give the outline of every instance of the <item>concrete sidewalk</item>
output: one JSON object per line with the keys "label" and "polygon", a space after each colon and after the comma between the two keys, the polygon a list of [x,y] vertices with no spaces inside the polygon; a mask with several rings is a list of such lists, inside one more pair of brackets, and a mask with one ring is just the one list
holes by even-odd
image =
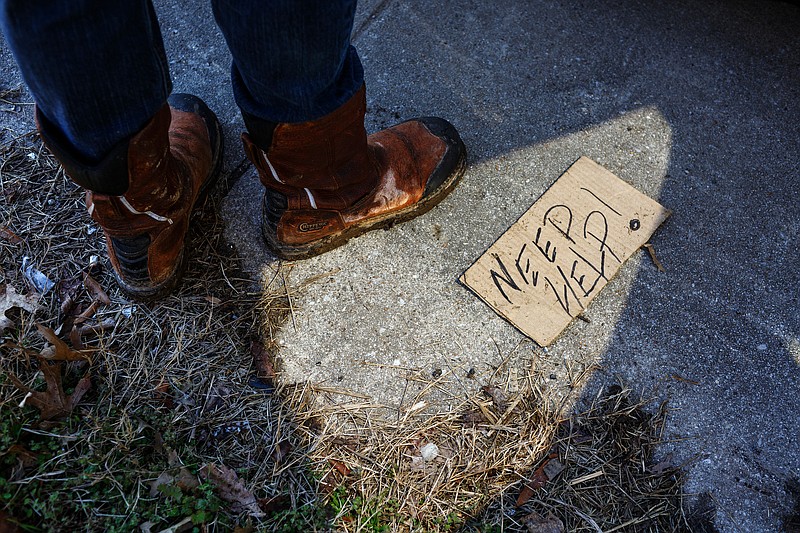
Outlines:
{"label": "concrete sidewalk", "polygon": [[[460,187],[433,212],[399,227],[366,235],[337,250],[292,266],[288,282],[298,288],[293,322],[281,333],[285,380],[311,380],[369,395],[374,401],[395,407],[409,399],[396,367],[445,372],[455,393],[482,385],[482,379],[503,361],[521,370],[535,364],[548,388],[566,390],[576,374],[597,365],[582,393],[587,397],[616,380],[670,402],[667,437],[687,437],[665,448],[678,464],[700,456],[688,469],[687,492],[712,494],[718,505],[715,523],[721,531],[781,531],[781,518],[795,504],[784,484],[800,476],[800,394],[800,162],[800,7],[775,1],[641,3],[632,1],[416,2],[369,0],[360,5],[353,38],[366,68],[369,132],[416,115],[443,115],[458,127],[470,152],[470,166]],[[537,347],[456,282],[457,277],[581,155],[587,155],[674,212],[651,241],[668,272],[660,274],[642,251],[634,256],[587,310],[588,323],[576,321],[547,351]],[[224,122],[227,139],[226,171],[235,183],[223,205],[228,235],[254,275],[277,267],[258,234],[261,189],[240,148],[241,118],[230,94],[228,53],[208,7],[184,0],[156,1],[177,91],[191,91],[204,97]],[[28,107],[21,112],[2,111],[3,126],[20,132],[33,127]],[[14,86],[20,79],[5,46],[0,51],[3,86]],[[474,367],[478,380],[462,379]]]}

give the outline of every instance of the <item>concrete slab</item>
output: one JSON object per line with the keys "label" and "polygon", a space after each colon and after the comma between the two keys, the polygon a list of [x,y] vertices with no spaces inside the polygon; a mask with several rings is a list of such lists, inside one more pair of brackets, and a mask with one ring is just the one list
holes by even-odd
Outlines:
{"label": "concrete slab", "polygon": [[[429,215],[387,231],[375,232],[316,259],[293,264],[289,277],[291,285],[328,273],[297,292],[294,322],[281,335],[286,380],[312,379],[367,394],[390,407],[412,400],[397,366],[444,372],[442,401],[480,385],[503,359],[520,370],[534,364],[551,388],[563,391],[581,370],[600,365],[583,391],[586,397],[617,379],[671,402],[668,436],[691,437],[665,448],[680,462],[701,456],[689,469],[688,492],[711,492],[719,506],[715,521],[721,531],[780,531],[780,516],[792,505],[783,483],[800,475],[800,445],[797,438],[800,370],[800,198],[797,156],[800,151],[800,7],[780,2],[720,1],[650,4],[604,0],[464,1],[444,8],[438,3],[373,0],[361,3],[354,34],[367,71],[369,131],[415,115],[441,114],[459,127],[472,157],[462,185]],[[457,283],[457,276],[580,155],[588,155],[675,212],[652,241],[668,272],[658,273],[643,252],[635,256],[586,312],[591,323],[575,322],[547,352],[536,347]],[[157,1],[176,89],[200,93],[220,116],[227,135],[226,171],[234,185],[223,206],[227,235],[254,274],[277,266],[257,234],[261,190],[238,145],[241,119],[230,95],[227,52],[207,5],[181,0]],[[0,113],[2,126],[21,132],[32,128],[28,105]],[[4,45],[0,57],[3,86],[13,86],[20,78]],[[475,367],[476,380],[464,377]]]}

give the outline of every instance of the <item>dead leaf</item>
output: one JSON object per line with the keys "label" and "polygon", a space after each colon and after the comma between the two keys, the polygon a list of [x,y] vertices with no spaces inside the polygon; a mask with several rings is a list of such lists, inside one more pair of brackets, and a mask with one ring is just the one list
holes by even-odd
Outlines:
{"label": "dead leaf", "polygon": [[164,472],[156,479],[150,483],[150,492],[149,494],[152,499],[159,495],[159,487],[163,485],[169,485],[173,483],[174,477],[168,473]]}
{"label": "dead leaf", "polygon": [[0,229],[0,234],[4,239],[13,244],[18,244],[22,242],[22,239],[7,227],[3,225]]}
{"label": "dead leaf", "polygon": [[328,459],[333,468],[326,473],[324,477],[320,481],[320,488],[326,492],[329,493],[333,492],[352,471],[343,462],[333,459]]}
{"label": "dead leaf", "polygon": [[159,487],[164,486],[172,486],[177,487],[182,493],[187,493],[197,488],[200,484],[196,477],[189,472],[185,467],[182,467],[176,477],[166,472],[162,473],[158,478],[150,483],[150,497],[153,498],[159,495],[160,492]]}
{"label": "dead leaf", "polygon": [[529,533],[563,533],[565,530],[563,522],[557,517],[550,512],[545,518],[535,512],[534,512],[524,518],[523,521],[527,528]]}
{"label": "dead leaf", "polygon": [[116,321],[112,318],[106,318],[100,322],[96,322],[89,324],[80,325],[72,328],[69,335],[70,341],[79,351],[85,351],[85,346],[83,343],[84,337],[96,337],[101,332],[108,330],[113,330],[116,326]]}
{"label": "dead leaf", "polygon": [[111,301],[107,294],[96,280],[87,272],[84,275],[84,285],[92,296],[92,298],[106,305],[110,305]]}
{"label": "dead leaf", "polygon": [[491,397],[497,409],[500,413],[504,413],[508,405],[508,397],[506,393],[498,387],[494,386],[482,386],[482,391],[486,394]]}
{"label": "dead leaf", "polygon": [[39,296],[34,293],[26,295],[19,295],[13,287],[4,285],[0,287],[0,333],[14,325],[12,320],[4,314],[12,308],[18,308],[34,314],[40,307],[38,304]]}
{"label": "dead leaf", "polygon": [[329,461],[334,468],[343,476],[345,477],[349,476],[351,472],[350,468],[346,466],[343,462],[333,459],[329,459]]}
{"label": "dead leaf", "polygon": [[276,464],[280,464],[287,455],[292,451],[293,447],[287,439],[278,443],[275,447],[275,449],[272,454],[272,459]]}
{"label": "dead leaf", "polygon": [[264,345],[259,341],[255,340],[251,342],[250,349],[252,355],[257,377],[266,382],[272,384],[276,376],[275,368],[272,356]]}
{"label": "dead leaf", "polygon": [[175,407],[175,403],[172,393],[171,395],[170,384],[163,381],[154,388],[153,395],[154,399],[168,409],[172,409]]}
{"label": "dead leaf", "polygon": [[76,311],[78,291],[81,285],[80,279],[77,275],[69,278],[63,278],[57,283],[56,293],[61,303],[60,309],[67,319],[65,321],[66,329],[70,329],[71,325],[70,316]]}
{"label": "dead leaf", "polygon": [[18,444],[13,444],[6,453],[15,455],[17,458],[25,468],[29,468],[37,464],[39,455]]}
{"label": "dead leaf", "polygon": [[647,250],[652,261],[656,267],[660,272],[666,272],[666,270],[658,259],[655,252],[653,245],[651,243],[647,243],[642,246]]}
{"label": "dead leaf", "polygon": [[80,330],[81,329],[73,327],[71,330],[69,335],[70,341],[74,347],[75,347],[79,350],[83,350],[86,346],[82,343],[82,339],[81,335]]}
{"label": "dead leaf", "polygon": [[41,355],[37,355],[39,367],[43,374],[48,388],[43,392],[35,391],[27,387],[14,375],[9,372],[9,377],[14,385],[27,395],[24,402],[37,408],[40,412],[42,420],[51,420],[69,415],[85,393],[91,388],[91,379],[88,374],[79,381],[72,394],[68,395],[64,392],[61,372],[63,364],[59,362],[53,364]]}
{"label": "dead leaf", "polygon": [[669,469],[672,467],[673,453],[668,453],[663,460],[654,465],[649,468],[649,471],[653,474],[658,476],[662,475],[664,471]]}
{"label": "dead leaf", "polygon": [[290,496],[285,494],[269,498],[259,499],[258,501],[260,509],[268,515],[274,514],[292,509],[292,500]]}
{"label": "dead leaf", "polygon": [[546,460],[534,471],[529,482],[525,483],[516,502],[516,506],[519,507],[527,503],[536,491],[543,487],[548,482],[548,477],[545,472],[545,468],[549,461],[553,460],[558,456],[555,454],[550,454]]}
{"label": "dead leaf", "polygon": [[182,467],[179,471],[178,475],[175,479],[175,484],[184,492],[188,492],[197,488],[200,484],[196,476],[192,474],[189,470],[184,467]]}
{"label": "dead leaf", "polygon": [[168,465],[172,468],[176,467],[182,464],[178,454],[174,449],[165,446],[167,453],[167,459]]}
{"label": "dead leaf", "polygon": [[678,374],[672,374],[670,377],[675,380],[678,381],[690,384],[691,385],[700,385],[700,382],[690,379],[684,377]]}
{"label": "dead leaf", "polygon": [[95,314],[100,304],[99,300],[93,300],[91,304],[84,310],[74,318],[73,325],[78,325],[83,323],[92,318]]}
{"label": "dead leaf", "polygon": [[224,465],[218,465],[211,463],[201,468],[200,475],[209,481],[214,486],[219,497],[227,502],[231,503],[231,511],[235,513],[246,512],[251,516],[258,517],[264,517],[264,513],[260,508],[257,500],[253,493],[245,487],[233,470]]}
{"label": "dead leaf", "polygon": [[49,342],[53,345],[53,346],[42,351],[42,356],[51,361],[91,361],[90,355],[84,351],[77,351],[72,349],[56,335],[53,330],[38,323],[37,328],[40,334]]}
{"label": "dead leaf", "polygon": [[471,425],[473,426],[479,424],[486,423],[487,421],[484,415],[479,409],[475,409],[464,413],[461,417],[461,422],[466,425]]}

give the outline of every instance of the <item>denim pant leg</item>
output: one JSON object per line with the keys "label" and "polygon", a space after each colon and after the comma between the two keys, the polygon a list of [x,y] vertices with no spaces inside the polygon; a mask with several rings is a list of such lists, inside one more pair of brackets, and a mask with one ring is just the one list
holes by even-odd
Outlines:
{"label": "denim pant leg", "polygon": [[50,0],[0,0],[0,24],[25,81],[33,94],[39,113],[45,120],[48,133],[58,135],[89,163],[97,162],[116,145],[139,131],[164,103],[171,90],[171,83],[161,35],[150,0]]}
{"label": "denim pant leg", "polygon": [[233,57],[232,82],[235,100],[244,114],[270,122],[300,122],[317,119],[335,110],[351,98],[363,85],[363,69],[358,56],[350,41],[357,0],[212,0],[216,20],[224,35]]}

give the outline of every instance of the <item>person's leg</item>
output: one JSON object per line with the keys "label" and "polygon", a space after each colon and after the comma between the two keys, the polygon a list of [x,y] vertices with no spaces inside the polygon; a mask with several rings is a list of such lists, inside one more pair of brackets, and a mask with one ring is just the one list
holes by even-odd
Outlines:
{"label": "person's leg", "polygon": [[204,188],[208,187],[220,170],[222,143],[218,120],[199,98],[188,95],[170,95],[171,86],[160,32],[150,0],[111,2],[104,0],[35,1],[0,0],[0,20],[6,37],[36,102],[37,124],[43,139],[73,180],[87,189],[86,201],[91,216],[104,230],[109,256],[122,289],[132,296],[144,299],[158,296],[171,289],[179,279],[189,215]]}
{"label": "person's leg", "polygon": [[366,231],[400,222],[427,211],[446,196],[463,172],[466,158],[464,147],[455,129],[443,119],[427,118],[407,122],[367,137],[364,125],[366,106],[362,67],[350,40],[355,10],[355,0],[275,0],[268,2],[252,0],[215,0],[215,14],[233,55],[232,79],[237,103],[240,107],[248,133],[243,136],[246,151],[266,188],[262,210],[262,233],[268,245],[283,259],[301,259],[329,250]]}
{"label": "person's leg", "polygon": [[214,14],[233,56],[232,81],[235,99],[247,120],[252,118],[275,122],[302,122],[317,119],[334,111],[350,99],[363,85],[363,70],[356,51],[349,43],[356,7],[356,0],[276,0],[270,1],[238,0],[213,0]]}
{"label": "person's leg", "polygon": [[88,162],[97,162],[121,141],[129,138],[143,127],[164,104],[171,90],[171,83],[161,35],[151,3],[147,0],[116,2],[105,0],[34,1],[28,0],[2,0],[0,18],[2,29],[23,76],[35,99],[40,118],[50,134],[58,136]]}

